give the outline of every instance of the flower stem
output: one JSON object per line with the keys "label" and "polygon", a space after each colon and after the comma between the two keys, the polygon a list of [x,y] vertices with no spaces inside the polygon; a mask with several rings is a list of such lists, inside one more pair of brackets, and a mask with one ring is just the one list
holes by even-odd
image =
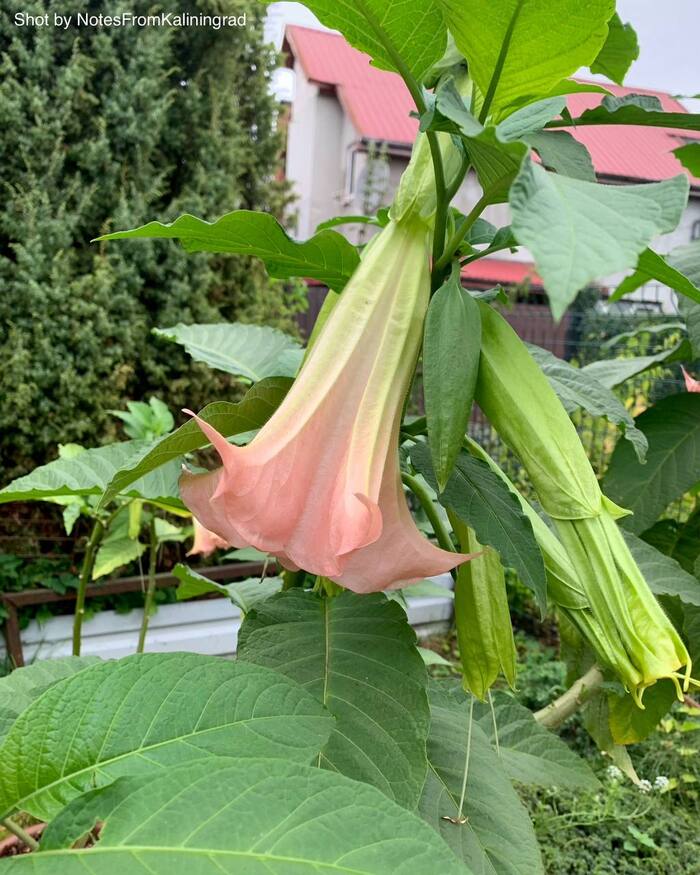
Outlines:
{"label": "flower stem", "polygon": [[8,831],[14,835],[22,842],[33,851],[37,851],[39,848],[39,843],[33,838],[20,826],[8,817],[0,819],[0,824],[5,827]]}
{"label": "flower stem", "polygon": [[488,692],[488,697],[493,725],[495,746],[498,757],[500,758],[500,747],[496,717],[492,694],[490,688]]}
{"label": "flower stem", "polygon": [[578,710],[603,683],[604,677],[597,665],[594,665],[563,694],[535,713],[534,717],[540,725],[551,730],[558,728],[561,724]]}
{"label": "flower stem", "polygon": [[92,575],[95,562],[95,557],[97,548],[104,532],[104,525],[101,519],[96,519],[93,526],[86,548],[82,563],[76,600],[73,628],[72,655],[80,656],[81,647],[82,624],[84,619],[86,590]]}
{"label": "flower stem", "polygon": [[406,473],[402,473],[402,481],[414,494],[418,499],[428,518],[440,546],[445,550],[456,552],[456,550],[446,526],[438,513],[437,509],[427,488],[417,477]]}
{"label": "flower stem", "polygon": [[155,525],[156,521],[155,515],[152,515],[149,525],[149,560],[148,579],[144,602],[143,614],[136,653],[143,653],[145,645],[146,636],[152,610],[155,593],[158,544]]}
{"label": "flower stem", "polygon": [[463,779],[456,822],[460,824],[467,822],[463,815],[463,809],[466,796],[466,791],[468,778],[471,748],[473,718],[474,696],[470,696],[470,702],[467,737],[467,743]]}
{"label": "flower stem", "polygon": [[434,264],[433,275],[436,278],[440,278],[450,264],[453,256],[461,244],[467,232],[479,217],[489,202],[485,195],[479,199],[470,212],[461,222],[457,227],[445,246],[444,251]]}

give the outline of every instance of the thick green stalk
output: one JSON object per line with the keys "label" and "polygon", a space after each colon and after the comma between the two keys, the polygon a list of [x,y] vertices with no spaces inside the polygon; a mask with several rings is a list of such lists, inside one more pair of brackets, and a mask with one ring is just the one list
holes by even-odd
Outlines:
{"label": "thick green stalk", "polygon": [[95,555],[105,529],[103,522],[99,519],[95,519],[83,559],[77,592],[73,627],[72,652],[73,656],[79,656],[81,651],[82,624],[84,619],[86,590],[92,575],[95,562]]}
{"label": "thick green stalk", "polygon": [[156,585],[156,576],[158,543],[156,531],[156,520],[155,515],[152,515],[149,525],[149,561],[147,585],[144,601],[143,615],[136,652],[141,654],[144,650],[146,637],[153,607]]}

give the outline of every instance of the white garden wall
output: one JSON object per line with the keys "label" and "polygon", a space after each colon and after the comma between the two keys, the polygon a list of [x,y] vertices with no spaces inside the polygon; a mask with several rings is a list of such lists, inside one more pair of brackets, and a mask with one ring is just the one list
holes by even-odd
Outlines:
{"label": "white garden wall", "polygon": [[[188,651],[212,655],[230,655],[235,653],[241,620],[240,611],[224,598],[199,601],[178,603],[161,606],[151,618],[145,650],[152,652]],[[135,651],[142,614],[141,610],[134,610],[126,614],[118,614],[112,611],[102,611],[84,623],[82,653],[86,655],[98,655],[103,658],[116,658],[128,655]],[[29,664],[36,659],[45,659],[71,655],[73,616],[52,617],[42,625],[33,620],[22,633],[25,663]],[[446,630],[452,615],[453,600],[447,597],[410,598],[408,616],[420,638]],[[453,585],[450,575],[443,575],[436,581],[449,588]]]}

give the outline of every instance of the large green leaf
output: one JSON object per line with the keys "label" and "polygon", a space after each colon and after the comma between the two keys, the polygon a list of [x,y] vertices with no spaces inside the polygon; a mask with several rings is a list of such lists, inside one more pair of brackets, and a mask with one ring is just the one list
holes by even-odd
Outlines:
{"label": "large green leaf", "polygon": [[447,35],[445,25],[438,2],[434,0],[309,0],[306,4],[326,26],[340,31],[350,44],[370,55],[379,68],[403,72],[399,69],[401,65],[417,79],[422,79],[431,67],[444,53]]}
{"label": "large green leaf", "polygon": [[471,75],[483,96],[492,94],[491,112],[497,115],[504,108],[519,101],[522,97],[548,95],[561,80],[594,61],[608,36],[607,24],[615,9],[614,0],[589,0],[583,13],[578,0],[498,0],[441,0],[448,26],[458,47],[467,58]]}
{"label": "large green leaf", "polygon": [[434,469],[440,490],[444,489],[462,444],[471,410],[479,364],[481,333],[481,318],[477,304],[469,292],[462,288],[458,268],[431,299],[425,323],[423,354],[423,381],[428,434]]}
{"label": "large green leaf", "polygon": [[91,579],[96,580],[137,559],[146,551],[147,545],[127,536],[117,537],[108,537],[100,545],[95,556],[95,562]]}
{"label": "large green leaf", "polygon": [[26,809],[40,818],[51,819],[68,801],[91,787],[110,782],[121,775],[151,772],[216,754],[243,757],[266,756],[308,762],[325,743],[331,723],[315,699],[283,675],[261,667],[193,654],[140,654],[117,661],[96,664],[51,686],[17,718],[0,750],[3,766],[0,776],[0,813]]}
{"label": "large green leaf", "polygon": [[71,657],[56,659],[42,660],[25,667],[17,669],[0,679],[0,744],[4,739],[10,728],[19,715],[37,698],[46,690],[58,681],[70,676],[99,661],[98,657]]}
{"label": "large green leaf", "polygon": [[511,781],[538,786],[554,786],[578,789],[594,789],[600,785],[586,761],[573,752],[558,736],[541,726],[534,718],[531,712],[510,695],[503,692],[492,693],[493,713],[490,704],[474,700],[474,718],[497,751],[502,765]]}
{"label": "large green leaf", "polygon": [[[179,475],[181,471],[181,460],[184,455],[207,445],[208,441],[195,421],[191,419],[169,435],[135,455],[110,474],[103,487],[105,491],[101,504],[106,504],[117,495],[133,488],[131,484],[165,465],[176,467]],[[200,413],[201,418],[212,425],[222,434],[228,437],[260,428],[274,412],[285,396],[291,384],[288,378],[267,378],[251,388],[240,402],[215,402],[206,406]]]}
{"label": "large green leaf", "polygon": [[590,66],[591,72],[603,74],[613,81],[621,85],[633,61],[639,57],[639,48],[637,35],[631,24],[622,22],[619,16],[616,12],[608,23],[608,36],[603,46],[595,60]]}
{"label": "large green leaf", "polygon": [[586,110],[580,116],[569,120],[557,120],[547,123],[548,127],[616,124],[653,126],[691,130],[700,130],[700,115],[682,112],[664,112],[658,98],[650,95],[629,94],[621,97],[611,95],[605,96],[599,106]]}
{"label": "large green leaf", "polygon": [[686,604],[700,606],[700,581],[693,574],[689,573],[671,556],[665,555],[655,547],[628,531],[624,531],[624,536],[631,553],[651,590],[657,595],[677,596]]}
{"label": "large green leaf", "polygon": [[538,154],[545,168],[566,176],[586,181],[594,182],[597,178],[590,154],[585,146],[576,140],[567,131],[539,131],[526,135],[525,140]]}
{"label": "large green leaf", "polygon": [[672,288],[696,303],[700,303],[700,290],[694,282],[680,271],[667,262],[666,258],[647,247],[639,257],[636,269],[632,274],[623,279],[611,296],[611,300],[615,301],[632,292],[650,281],[657,281]]}
{"label": "large green leaf", "polygon": [[590,373],[575,367],[546,350],[531,344],[527,344],[528,349],[543,371],[569,415],[581,407],[594,416],[603,417],[617,426],[632,445],[639,460],[643,462],[648,447],[646,437],[636,426],[631,414],[613,392],[599,382]]}
{"label": "large green leaf", "polygon": [[178,563],[173,570],[173,574],[180,582],[177,589],[176,596],[178,600],[186,600],[210,593],[218,593],[228,598],[245,614],[255,607],[280,590],[282,582],[280,577],[251,578],[243,579],[227,585],[223,585],[211,580],[182,564]]}
{"label": "large green leaf", "polygon": [[322,702],[336,720],[332,735],[319,757],[319,765],[376,786],[393,799],[409,808],[416,806],[426,774],[425,745],[429,723],[425,668],[415,646],[415,636],[400,605],[379,594],[361,596],[348,592],[333,598],[321,598],[307,591],[293,589],[270,598],[247,615],[238,636],[238,651],[242,659],[274,668],[298,681]]}
{"label": "large green leaf", "polygon": [[672,231],[676,226],[687,201],[689,185],[687,177],[683,175],[658,183],[628,186],[601,185],[548,172],[533,162],[525,162],[511,189],[509,198],[512,211],[512,227],[518,241],[530,249],[544,281],[554,316],[558,320],[581,288],[591,281],[618,271],[634,268],[641,253],[655,236]]}
{"label": "large green leaf", "polygon": [[254,256],[263,260],[270,277],[282,278],[297,276],[317,279],[337,291],[345,285],[359,262],[356,250],[343,236],[331,230],[322,231],[304,242],[297,242],[290,238],[273,215],[245,210],[239,210],[227,214],[215,222],[210,223],[190,215],[183,215],[168,225],[155,221],[134,229],[116,232],[102,236],[97,240],[136,239],[178,239],[187,252],[203,251]]}
{"label": "large green leaf", "polygon": [[[455,512],[460,519],[473,528],[479,541],[495,548],[499,554],[503,565],[512,567],[525,585],[532,590],[541,609],[546,610],[546,577],[543,558],[533,532],[532,525],[517,500],[500,477],[490,470],[486,463],[463,452],[458,457],[453,473],[445,489],[439,496],[440,503]],[[427,446],[419,443],[411,451],[411,462],[437,492],[437,487]]]}
{"label": "large green leaf", "polygon": [[[39,853],[16,859],[19,870],[41,875],[218,875],[342,875],[470,875],[440,839],[421,819],[385,798],[378,790],[339,775],[292,763],[258,759],[238,762],[218,757],[151,777],[124,778],[75,800],[46,830]],[[98,842],[87,851],[70,848],[99,821],[103,825]]]}
{"label": "large green leaf", "polygon": [[637,426],[646,435],[649,445],[646,464],[640,465],[628,444],[618,442],[603,481],[604,492],[617,503],[634,513],[622,520],[623,527],[639,535],[653,524],[670,503],[679,498],[700,480],[700,394],[682,393],[665,398],[636,418]]}
{"label": "large green leaf", "polygon": [[295,339],[281,331],[270,327],[240,323],[218,323],[189,325],[179,324],[171,328],[152,330],[156,335],[182,345],[193,359],[235,376],[241,376],[252,382],[275,376],[292,377],[296,374],[303,356],[303,350]]}
{"label": "large green leaf", "polygon": [[419,808],[421,815],[440,833],[459,859],[463,859],[473,872],[483,875],[537,875],[544,872],[536,838],[526,810],[514,790],[487,738],[475,719],[473,723],[467,786],[463,813],[468,819],[461,825],[445,819],[457,817],[466,757],[469,708],[468,699],[433,683],[430,690],[431,713],[432,717],[428,746],[429,770]]}
{"label": "large green leaf", "polygon": [[[15,480],[0,491],[0,503],[4,502],[49,499],[56,496],[99,495],[104,491],[118,472],[153,451],[154,443],[150,441],[126,441],[86,450],[70,458],[59,458]],[[151,474],[152,469],[143,469],[112,492],[109,500],[120,494],[148,499],[177,499],[179,495],[178,482],[180,471],[180,463],[172,462],[172,458],[163,461],[172,463]]]}
{"label": "large green leaf", "polygon": [[687,340],[682,340],[673,347],[651,355],[598,360],[587,365],[580,369],[580,373],[593,377],[599,384],[611,389],[648,370],[679,361],[687,361],[691,356],[690,347]]}

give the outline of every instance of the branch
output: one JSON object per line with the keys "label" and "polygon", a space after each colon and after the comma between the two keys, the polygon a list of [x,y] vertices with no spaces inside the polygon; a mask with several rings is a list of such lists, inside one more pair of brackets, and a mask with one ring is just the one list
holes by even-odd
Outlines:
{"label": "branch", "polygon": [[534,714],[534,719],[544,727],[551,730],[557,729],[561,724],[578,710],[602,684],[604,680],[603,675],[598,666],[594,665],[565,692],[556,699]]}

